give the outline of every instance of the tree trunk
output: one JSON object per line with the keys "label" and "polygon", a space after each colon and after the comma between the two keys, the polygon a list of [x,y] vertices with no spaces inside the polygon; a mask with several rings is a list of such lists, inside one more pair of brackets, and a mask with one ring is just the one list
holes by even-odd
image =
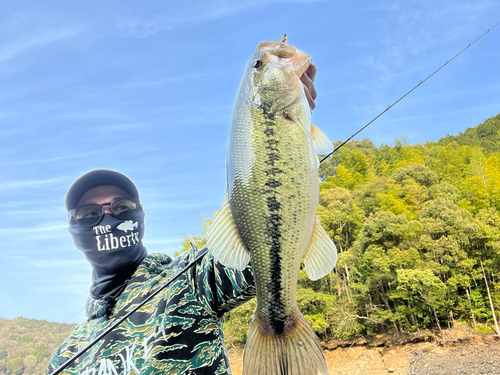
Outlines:
{"label": "tree trunk", "polygon": [[497,336],[500,336],[500,331],[499,329],[495,311],[494,308],[490,291],[486,275],[483,265],[482,261],[480,259],[480,263],[482,270],[486,286],[490,304],[491,309],[495,325],[495,331]]}
{"label": "tree trunk", "polygon": [[390,306],[387,298],[386,297],[386,292],[382,281],[380,281],[379,284],[381,288],[382,292],[383,293],[379,293],[390,314],[391,318],[391,320],[395,329],[396,333],[400,333],[399,332],[397,325],[392,319],[394,315]]}
{"label": "tree trunk", "polygon": [[469,303],[470,306],[471,314],[473,322],[473,328],[475,332],[477,328],[477,323],[475,317],[471,300],[469,290],[468,288],[465,288]]}
{"label": "tree trunk", "polygon": [[431,308],[435,318],[440,334],[443,341],[444,344],[445,342],[445,338],[441,327],[439,321],[435,308],[431,305],[429,303],[429,305]]}
{"label": "tree trunk", "polygon": [[346,275],[347,284],[349,285],[350,281],[350,274],[348,269],[347,266],[344,266]]}
{"label": "tree trunk", "polygon": [[418,291],[421,297],[423,302],[428,305],[429,308],[432,312],[435,318],[436,323],[438,327],[443,343],[445,343],[445,338],[435,309],[434,306],[425,299],[421,291]]}
{"label": "tree trunk", "polygon": [[412,312],[411,314],[412,320],[413,322],[416,327],[418,333],[419,329],[418,319],[415,314],[414,309],[415,311],[415,307],[413,303],[413,298],[411,297],[409,301],[409,305]]}

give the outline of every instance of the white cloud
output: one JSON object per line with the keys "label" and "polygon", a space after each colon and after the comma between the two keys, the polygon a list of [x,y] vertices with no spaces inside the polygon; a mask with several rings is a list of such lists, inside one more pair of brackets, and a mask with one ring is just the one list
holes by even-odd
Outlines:
{"label": "white cloud", "polygon": [[18,115],[17,113],[13,112],[0,111],[0,120],[7,118],[8,118]]}
{"label": "white cloud", "polygon": [[120,124],[104,125],[100,127],[100,131],[104,131],[103,130],[116,132],[117,131],[124,131],[139,130],[143,131],[150,128],[150,124],[139,123],[135,123],[133,124]]}
{"label": "white cloud", "polygon": [[43,238],[48,237],[50,238],[66,236],[65,229],[67,229],[67,223],[57,223],[35,227],[19,228],[15,227],[11,228],[0,228],[0,236],[6,235],[11,239],[15,239],[15,241],[26,240],[31,240],[37,238]]}
{"label": "white cloud", "polygon": [[220,0],[210,2],[200,1],[196,4],[190,3],[190,9],[188,11],[182,7],[176,9],[172,8],[165,12],[166,16],[162,17],[141,19],[137,18],[122,18],[117,21],[116,28],[122,36],[142,38],[150,36],[162,31],[166,31],[179,26],[202,24],[208,22],[233,14],[240,12],[242,10],[258,6],[259,1],[248,2]]}
{"label": "white cloud", "polygon": [[[379,121],[379,124],[401,123],[405,123],[420,120],[425,120],[432,119],[435,121],[440,118],[448,119],[453,115],[459,115],[461,114],[478,112],[482,113],[489,109],[498,110],[498,106],[484,105],[486,106],[469,106],[450,111],[434,112],[431,114],[426,115],[408,116],[387,119],[387,120],[381,118]],[[493,113],[492,116],[496,116]]]}
{"label": "white cloud", "polygon": [[[62,294],[60,293],[67,294],[71,293],[82,296],[86,296],[89,294],[88,291],[90,284],[90,279],[89,281],[78,283],[61,283],[57,285],[51,285],[47,286],[41,285],[37,285],[33,288],[35,292],[47,295]],[[89,280],[88,274],[84,275]],[[70,317],[66,319],[72,319],[71,315]]]}
{"label": "white cloud", "polygon": [[[45,163],[51,163],[64,160],[71,159],[78,159],[84,157],[105,153],[109,152],[111,150],[116,150],[124,146],[116,146],[114,147],[109,147],[105,149],[91,151],[82,153],[66,155],[62,155],[49,158],[39,159],[24,160],[20,160],[6,161],[0,162],[0,165],[17,165],[22,164]],[[59,182],[64,179],[62,177],[57,179],[49,180],[44,180],[36,182],[34,181],[13,181],[14,187],[20,187],[24,184],[31,186],[38,183],[39,185],[43,181],[52,182],[50,181]],[[0,184],[0,190],[3,188]]]}
{"label": "white cloud", "polygon": [[0,62],[9,60],[26,51],[32,48],[42,45],[53,43],[57,41],[75,36],[81,32],[81,28],[69,27],[55,31],[48,30],[40,33],[35,32],[30,35],[20,37],[12,41],[6,43],[0,46]]}
{"label": "white cloud", "polygon": [[123,112],[122,114],[120,109],[106,108],[104,109],[93,109],[78,111],[69,112],[61,114],[59,117],[63,120],[81,119],[84,118],[95,120],[103,120],[116,119],[121,120],[127,117]]}
{"label": "white cloud", "polygon": [[[4,211],[4,215],[13,215],[15,216],[24,215],[32,217],[36,216],[37,217],[60,217],[60,214],[64,211],[60,210],[56,210],[53,208],[46,208],[42,209],[38,208],[36,209],[14,210],[10,210]],[[35,207],[39,206],[35,203],[31,202],[30,201],[31,207]]]}
{"label": "white cloud", "polygon": [[19,255],[8,255],[3,257],[5,258],[3,259],[17,260],[21,260],[23,261],[28,259],[28,257],[27,256]]}
{"label": "white cloud", "polygon": [[56,179],[33,180],[22,180],[4,181],[0,182],[0,190],[19,189],[24,188],[28,188],[39,187],[45,185],[50,185],[64,181],[64,178],[54,178]]}
{"label": "white cloud", "polygon": [[[89,264],[86,260],[82,258],[83,259],[72,260],[68,260],[60,259],[62,260],[52,259],[49,260],[45,259],[39,259],[32,261],[33,265],[37,268],[56,268],[67,269],[71,267],[77,270],[83,270],[87,271],[87,269]],[[87,275],[85,272],[85,276]]]}
{"label": "white cloud", "polygon": [[176,5],[164,10],[162,13],[168,15],[163,17],[139,19],[140,18],[124,17],[120,18],[116,23],[116,27],[121,36],[142,38],[146,37],[181,26],[186,26],[202,24],[210,22],[246,11],[253,10],[265,7],[275,3],[307,3],[326,2],[332,0],[255,0],[251,1],[231,0],[200,1],[192,1],[183,6],[177,6],[181,3],[175,3]]}
{"label": "white cloud", "polygon": [[205,74],[197,73],[192,74],[184,75],[159,79],[149,79],[134,81],[125,82],[117,84],[102,86],[82,87],[82,89],[89,91],[111,91],[129,89],[147,88],[151,87],[160,86],[164,86],[185,81],[192,80],[199,81],[200,79],[210,77]]}

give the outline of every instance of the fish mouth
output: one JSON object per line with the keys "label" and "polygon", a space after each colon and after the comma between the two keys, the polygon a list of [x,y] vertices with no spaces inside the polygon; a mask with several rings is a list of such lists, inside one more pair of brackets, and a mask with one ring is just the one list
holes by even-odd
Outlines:
{"label": "fish mouth", "polygon": [[264,55],[269,62],[279,65],[291,68],[299,78],[300,78],[312,62],[312,58],[307,54],[298,49],[292,45],[285,43],[274,41],[267,41],[259,44],[257,48],[257,53]]}

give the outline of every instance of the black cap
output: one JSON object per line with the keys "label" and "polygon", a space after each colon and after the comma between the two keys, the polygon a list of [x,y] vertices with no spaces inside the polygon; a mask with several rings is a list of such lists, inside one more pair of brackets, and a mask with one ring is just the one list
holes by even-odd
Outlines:
{"label": "black cap", "polygon": [[126,192],[133,198],[139,198],[139,194],[137,188],[130,178],[123,174],[116,171],[103,169],[96,169],[88,172],[79,177],[70,187],[66,195],[65,203],[67,211],[77,207],[77,205],[83,195],[89,190],[98,186],[107,185],[113,185],[122,189]]}

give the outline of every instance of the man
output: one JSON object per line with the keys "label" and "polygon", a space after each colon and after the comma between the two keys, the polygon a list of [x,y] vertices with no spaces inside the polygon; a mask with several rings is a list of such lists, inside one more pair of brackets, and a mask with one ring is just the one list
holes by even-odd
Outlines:
{"label": "man", "polygon": [[[236,271],[223,266],[207,254],[165,289],[128,318],[63,372],[67,374],[231,374],[222,333],[222,317],[224,313],[243,303],[255,295],[251,266],[242,271]],[[92,267],[92,283],[86,305],[86,321],[79,325],[58,348],[46,370],[50,374],[61,366],[76,353],[182,269],[197,256],[199,250],[195,249],[172,260],[168,255],[160,253],[148,254],[142,241],[144,234],[144,211],[140,202],[138,190],[132,181],[123,174],[109,170],[93,170],[78,178],[71,186],[66,196],[70,233],[77,248],[82,251]],[[316,69],[312,64],[301,78],[312,110],[316,96],[313,83]]]}

